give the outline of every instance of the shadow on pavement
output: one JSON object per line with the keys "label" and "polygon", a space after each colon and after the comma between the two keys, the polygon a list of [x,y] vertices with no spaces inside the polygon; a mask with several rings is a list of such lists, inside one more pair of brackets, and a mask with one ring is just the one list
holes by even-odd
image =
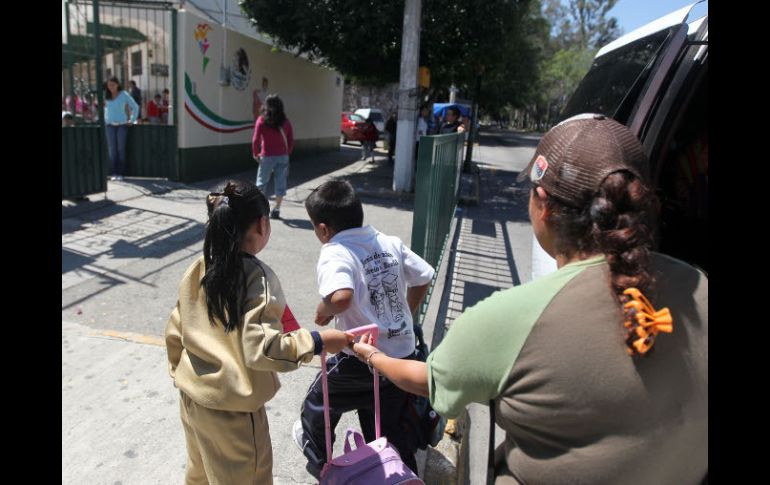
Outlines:
{"label": "shadow on pavement", "polygon": [[287,219],[283,218],[279,220],[285,225],[292,228],[309,230],[313,230],[312,222],[308,219]]}

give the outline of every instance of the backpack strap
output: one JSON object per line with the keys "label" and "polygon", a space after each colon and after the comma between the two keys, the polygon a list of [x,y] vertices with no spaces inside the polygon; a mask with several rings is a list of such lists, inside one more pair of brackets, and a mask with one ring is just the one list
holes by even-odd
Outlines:
{"label": "backpack strap", "polygon": [[489,436],[488,455],[487,476],[487,485],[492,485],[495,481],[495,429],[496,425],[495,418],[495,404],[494,400],[490,400],[489,403],[490,427]]}

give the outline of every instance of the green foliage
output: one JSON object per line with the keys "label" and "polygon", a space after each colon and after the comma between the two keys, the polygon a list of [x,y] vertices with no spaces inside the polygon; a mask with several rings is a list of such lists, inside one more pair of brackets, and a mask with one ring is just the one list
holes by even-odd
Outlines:
{"label": "green foliage", "polygon": [[[451,84],[461,87],[464,97],[471,97],[475,92],[477,74],[482,72],[485,80],[489,77],[490,94],[486,96],[487,104],[513,102],[523,86],[530,86],[536,77],[537,62],[528,54],[533,50],[526,40],[527,29],[521,24],[531,13],[535,0],[422,0],[420,62],[431,70],[431,98],[445,93]],[[282,47],[333,67],[355,82],[378,85],[399,80],[404,1],[328,0],[244,0],[239,5],[260,32],[269,36]]]}
{"label": "green foliage", "polygon": [[[618,0],[569,0],[567,5],[558,0],[422,0],[420,63],[431,70],[431,88],[428,93],[430,99],[445,98],[452,83],[460,89],[462,98],[478,98],[482,112],[494,118],[511,109],[525,109],[537,118],[549,120],[564,104],[588,69],[596,47],[605,44],[619,34],[616,20],[606,14]],[[356,83],[378,85],[399,81],[404,1],[342,0],[241,0],[241,8],[260,32],[272,38],[278,46],[332,67]],[[482,90],[476,92],[479,80]]]}

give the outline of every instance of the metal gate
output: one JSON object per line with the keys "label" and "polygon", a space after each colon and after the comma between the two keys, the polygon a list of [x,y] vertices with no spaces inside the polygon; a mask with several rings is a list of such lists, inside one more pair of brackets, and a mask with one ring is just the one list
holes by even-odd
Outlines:
{"label": "metal gate", "polygon": [[[75,197],[106,190],[106,178],[110,170],[104,127],[103,112],[104,100],[103,83],[115,76],[124,90],[128,91],[141,107],[137,125],[129,126],[126,150],[126,176],[178,178],[177,130],[175,124],[176,11],[172,3],[144,0],[101,1],[96,0],[72,0],[63,2],[62,61],[62,197]],[[160,95],[159,118],[151,120],[148,112],[149,104],[155,102],[155,94]],[[130,83],[133,79],[137,88],[132,92]]]}

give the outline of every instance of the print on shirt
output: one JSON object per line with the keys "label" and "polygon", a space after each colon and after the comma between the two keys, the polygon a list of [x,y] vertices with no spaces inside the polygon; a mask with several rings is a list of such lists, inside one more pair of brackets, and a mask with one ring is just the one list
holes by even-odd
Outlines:
{"label": "print on shirt", "polygon": [[393,319],[397,322],[403,320],[404,316],[402,309],[402,303],[399,297],[398,290],[398,276],[389,272],[382,280],[386,295],[387,295],[390,308]]}
{"label": "print on shirt", "polygon": [[385,294],[382,288],[380,278],[374,278],[368,283],[368,287],[370,295],[370,302],[374,307],[378,318],[381,319],[385,316]]}
{"label": "print on shirt", "polygon": [[361,260],[364,270],[364,275],[369,293],[369,300],[379,321],[389,327],[388,338],[404,335],[411,333],[407,328],[404,296],[399,293],[399,273],[398,269],[399,263],[391,253],[384,251],[373,253]]}

